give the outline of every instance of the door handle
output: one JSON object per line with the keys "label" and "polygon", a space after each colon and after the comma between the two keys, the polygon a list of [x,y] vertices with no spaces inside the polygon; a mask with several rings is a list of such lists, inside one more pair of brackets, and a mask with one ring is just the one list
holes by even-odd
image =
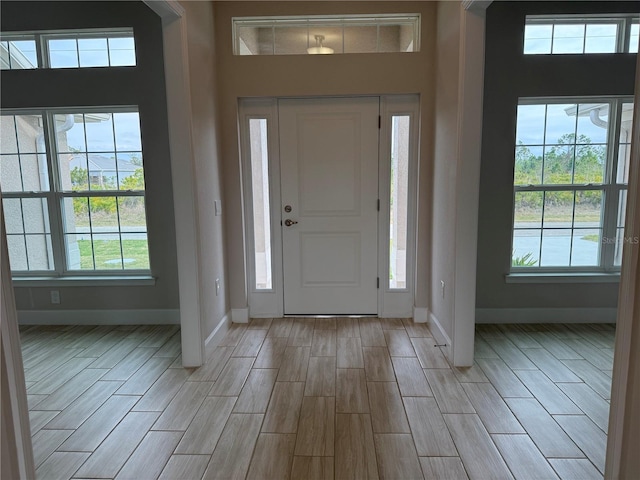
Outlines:
{"label": "door handle", "polygon": [[285,226],[289,227],[293,225],[298,223],[298,221],[294,221],[290,219],[286,219],[284,222]]}

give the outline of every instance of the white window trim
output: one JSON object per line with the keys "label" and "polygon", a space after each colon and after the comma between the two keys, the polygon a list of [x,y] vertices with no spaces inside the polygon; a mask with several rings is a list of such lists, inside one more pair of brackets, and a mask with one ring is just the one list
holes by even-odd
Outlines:
{"label": "white window trim", "polygon": [[[615,244],[603,242],[600,254],[600,266],[514,267],[511,263],[513,248],[515,217],[515,193],[519,191],[586,190],[603,190],[602,237],[616,238],[616,217],[619,201],[618,191],[628,190],[628,184],[617,184],[614,177],[618,164],[621,103],[633,102],[633,96],[617,96],[591,97],[528,97],[519,99],[518,105],[560,104],[571,103],[581,104],[592,103],[609,103],[612,107],[608,118],[615,118],[615,123],[609,129],[607,139],[607,162],[605,174],[605,180],[602,184],[588,185],[577,184],[569,185],[514,185],[514,205],[512,211],[510,260],[509,265],[509,272],[505,277],[505,283],[558,283],[558,279],[562,279],[563,284],[566,279],[575,278],[576,283],[587,283],[584,277],[593,276],[593,283],[604,282],[615,282],[619,278],[620,266],[614,266]],[[614,197],[612,201],[606,197]]]}
{"label": "white window trim", "polygon": [[[261,99],[240,99],[239,107],[241,159],[243,188],[246,282],[250,317],[281,317],[284,313],[284,297],[282,251],[281,209],[273,207],[281,204],[280,163],[277,98]],[[389,248],[378,248],[378,274],[380,281],[378,292],[378,316],[412,318],[414,313],[416,241],[417,190],[419,147],[419,95],[393,95],[380,97],[381,109],[381,126],[379,138],[379,188],[380,208],[378,225],[379,245],[389,245],[389,224],[390,212],[388,199],[390,195],[391,139],[392,129],[391,116],[406,115],[410,117],[409,182],[408,195],[407,252],[406,289],[391,289],[385,279],[389,279]],[[249,124],[250,119],[267,119],[271,215],[272,289],[257,289],[254,253],[252,194]]]}
{"label": "white window trim", "polygon": [[[379,273],[380,281],[378,311],[379,317],[412,317],[415,297],[416,232],[417,190],[419,143],[419,95],[391,95],[381,97],[381,121],[379,155],[379,194],[380,202],[379,223]],[[392,116],[410,116],[409,170],[408,174],[407,213],[406,288],[393,288],[389,288],[390,252],[388,247],[390,239],[390,201]]]}
{"label": "white window trim", "polygon": [[13,280],[22,285],[52,286],[89,285],[95,286],[138,285],[154,285],[156,280],[152,275],[151,258],[149,254],[150,269],[78,270],[69,270],[67,266],[67,256],[64,241],[64,230],[62,218],[62,202],[64,198],[109,196],[128,197],[142,197],[145,201],[145,216],[146,214],[146,189],[141,191],[117,190],[68,192],[60,190],[57,157],[57,146],[52,140],[56,135],[55,128],[50,119],[60,114],[114,113],[139,112],[138,105],[122,106],[84,107],[73,108],[67,107],[40,109],[0,109],[1,115],[41,115],[43,120],[43,131],[46,148],[46,158],[50,187],[49,191],[37,192],[2,192],[1,199],[22,198],[47,198],[49,222],[54,268],[50,270],[26,270],[12,271]]}
{"label": "white window trim", "polygon": [[[383,53],[378,51],[380,43],[380,35],[379,30],[381,26],[390,25],[413,25],[413,36],[412,41],[413,49],[409,52],[391,52],[395,53],[411,53],[420,51],[421,43],[421,13],[407,13],[401,14],[389,13],[375,15],[371,14],[332,15],[280,16],[238,17],[232,17],[233,55],[242,55],[242,45],[246,46],[238,34],[238,29],[242,27],[271,28],[273,33],[272,40],[272,53],[265,55],[281,55],[275,53],[275,28],[279,26],[306,28],[338,27],[343,28],[342,41],[342,49],[344,53],[344,28],[354,26],[368,26],[377,27],[376,41],[377,45],[376,52],[369,53]],[[307,33],[307,47],[312,47],[311,41],[313,36]]]}
{"label": "white window trim", "polygon": [[[106,39],[115,38],[131,38],[135,40],[134,32],[133,28],[125,28],[91,29],[62,30],[21,32],[4,32],[0,33],[0,41],[5,41],[34,40],[36,45],[37,65],[32,69],[52,69],[50,62],[49,46],[48,41],[54,39],[81,39],[102,38]],[[57,67],[53,69],[74,69],[97,68],[122,68],[135,67],[137,63],[136,57],[136,64],[130,65],[114,66],[110,65],[95,67],[87,67],[81,66],[78,58],[78,67]],[[110,64],[110,57],[109,50],[107,49]],[[79,56],[79,50],[75,51]]]}
{"label": "white window trim", "polygon": [[[281,221],[281,209],[274,207],[281,204],[278,117],[277,99],[268,98],[266,99],[241,99],[239,103],[241,168],[242,171],[245,237],[245,253],[248,302],[250,317],[282,317],[284,313],[283,292],[282,244]],[[269,196],[271,219],[271,249],[272,289],[256,289],[255,251],[253,225],[253,207],[249,128],[250,119],[266,119],[267,125]]]}
{"label": "white window trim", "polygon": [[[629,53],[631,28],[633,24],[638,23],[638,13],[634,14],[597,14],[589,15],[579,14],[575,15],[571,14],[559,15],[526,15],[525,27],[529,25],[549,25],[553,27],[557,24],[584,24],[589,25],[614,22],[618,24],[615,52],[606,53],[588,52],[564,53],[553,53],[553,29],[551,39],[551,53],[524,53],[524,55],[604,55],[619,53]],[[586,40],[586,31],[585,33],[585,42]]]}

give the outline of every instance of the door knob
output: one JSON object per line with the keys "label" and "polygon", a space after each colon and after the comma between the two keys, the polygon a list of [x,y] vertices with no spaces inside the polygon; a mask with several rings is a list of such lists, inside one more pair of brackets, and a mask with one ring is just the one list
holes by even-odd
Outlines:
{"label": "door knob", "polygon": [[287,227],[289,227],[293,225],[299,223],[296,221],[294,221],[290,219],[286,219],[284,223]]}

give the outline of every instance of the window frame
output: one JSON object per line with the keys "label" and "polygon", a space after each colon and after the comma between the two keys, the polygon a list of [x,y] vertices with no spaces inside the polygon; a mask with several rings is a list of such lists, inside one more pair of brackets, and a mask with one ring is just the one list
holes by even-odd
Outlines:
{"label": "window frame", "polygon": [[[37,65],[27,70],[42,69],[64,70],[73,69],[100,68],[128,68],[137,66],[138,61],[137,56],[137,49],[135,43],[135,33],[133,28],[129,27],[122,28],[88,29],[52,30],[40,31],[0,32],[0,41],[16,41],[28,39],[35,40]],[[131,38],[134,42],[134,52],[136,57],[134,65],[111,65],[108,43],[107,44],[107,53],[109,61],[109,65],[96,66],[80,66],[80,52],[77,41],[83,39],[97,39],[125,38]],[[59,39],[76,40],[76,51],[78,62],[78,66],[74,67],[51,67],[50,58],[49,40],[61,40]],[[21,70],[25,69],[13,69],[9,68],[2,71]]]}
{"label": "window frame", "polygon": [[[526,38],[523,38],[523,55],[530,55],[534,56],[539,55],[608,55],[620,53],[630,53],[630,38],[632,25],[637,24],[639,20],[638,13],[634,14],[611,14],[603,15],[599,14],[587,15],[582,14],[548,15],[527,15],[525,21],[525,27],[524,31],[526,36],[526,27],[532,25],[549,25],[552,27],[550,53],[526,53],[524,49]],[[618,27],[616,35],[616,47],[614,52],[584,52],[587,35],[585,30],[583,41],[583,51],[572,53],[553,53],[553,32],[556,24],[584,24],[584,26],[602,24],[607,24],[610,23],[616,23]]]}
{"label": "window frame", "polygon": [[[279,27],[314,28],[342,28],[342,53],[337,54],[344,54],[344,28],[369,26],[377,28],[376,35],[376,52],[350,52],[363,54],[374,53],[413,53],[420,52],[421,46],[421,13],[382,13],[379,14],[310,15],[255,16],[239,17],[232,17],[232,43],[234,56],[270,56],[297,55],[286,53],[275,53],[276,41],[275,28]],[[272,54],[245,55],[241,54],[239,29],[251,26],[258,28],[271,28],[273,33],[272,38]],[[402,25],[411,25],[413,29],[412,41],[414,45],[413,50],[405,52],[380,52],[380,27]],[[308,30],[307,35],[307,47],[312,47],[312,37]]]}
{"label": "window frame", "polygon": [[[509,273],[506,277],[538,277],[542,279],[552,279],[561,276],[593,276],[600,277],[608,275],[619,276],[621,267],[615,265],[616,242],[605,241],[605,239],[617,239],[617,217],[620,200],[620,192],[628,190],[628,183],[616,183],[616,177],[619,159],[622,107],[623,103],[633,103],[633,96],[623,95],[593,97],[586,96],[546,97],[519,97],[516,107],[523,105],[584,104],[605,103],[609,104],[609,122],[613,121],[609,126],[606,139],[607,152],[605,169],[602,183],[576,184],[542,184],[515,185],[515,152],[518,146],[514,141],[514,161],[513,200],[511,230],[511,247],[509,251]],[[590,266],[536,266],[526,267],[513,265],[513,259],[516,209],[515,202],[517,192],[548,192],[550,191],[602,191],[602,201],[600,227],[602,231],[600,239],[598,265]],[[544,229],[544,201],[543,201],[540,227],[530,229],[541,231],[540,253],[542,249],[542,236]],[[575,202],[572,210],[575,215]],[[574,230],[573,225],[566,229]],[[547,146],[546,139],[543,146]],[[542,260],[539,256],[538,263]]]}
{"label": "window frame", "polygon": [[[142,197],[145,203],[145,224],[148,246],[148,212],[146,206],[146,184],[144,190],[87,190],[75,191],[62,189],[58,160],[58,148],[56,143],[55,116],[67,114],[116,113],[141,113],[138,105],[115,105],[107,106],[45,108],[39,109],[30,108],[0,109],[0,114],[4,116],[17,115],[38,115],[42,118],[45,147],[46,152],[40,153],[46,157],[49,185],[49,191],[30,191],[2,192],[1,199],[45,198],[47,202],[52,250],[53,270],[12,270],[12,276],[15,280],[28,282],[35,281],[40,284],[44,281],[61,285],[66,285],[78,279],[82,279],[82,284],[86,285],[88,280],[96,281],[110,279],[129,280],[146,283],[151,279],[153,267],[150,248],[148,248],[149,269],[68,269],[63,215],[64,209],[64,200],[68,198],[131,197]],[[143,151],[141,130],[141,151]],[[119,224],[118,233],[122,233]],[[144,153],[142,159],[144,169]],[[122,249],[122,238],[120,240]]]}

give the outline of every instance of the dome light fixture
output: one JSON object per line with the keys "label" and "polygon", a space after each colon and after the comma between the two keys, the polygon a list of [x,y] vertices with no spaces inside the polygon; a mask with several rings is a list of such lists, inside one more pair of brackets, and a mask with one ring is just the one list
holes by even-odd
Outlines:
{"label": "dome light fixture", "polygon": [[316,45],[307,49],[308,54],[333,54],[335,51],[331,48],[323,46],[323,42],[325,38],[324,35],[315,35]]}

